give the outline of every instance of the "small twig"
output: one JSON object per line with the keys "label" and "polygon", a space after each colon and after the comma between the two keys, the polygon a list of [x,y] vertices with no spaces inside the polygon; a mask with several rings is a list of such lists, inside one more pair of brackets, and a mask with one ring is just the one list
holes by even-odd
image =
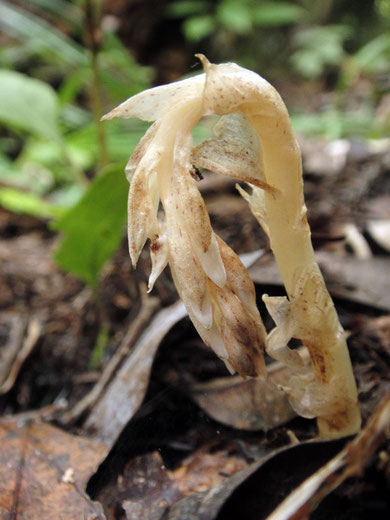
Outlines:
{"label": "small twig", "polygon": [[99,379],[90,392],[83,397],[71,410],[64,414],[60,421],[64,424],[68,424],[75,421],[89,408],[95,404],[112,377],[128,354],[142,330],[153,315],[159,304],[159,300],[155,298],[150,298],[144,297],[142,303],[140,311],[135,319],[131,324],[119,347],[103,371]]}
{"label": "small twig", "polygon": [[8,378],[13,364],[22,346],[27,324],[27,319],[21,316],[16,315],[4,320],[10,324],[10,328],[7,342],[2,346],[0,354],[0,387]]}
{"label": "small twig", "polygon": [[34,318],[29,322],[27,330],[27,334],[23,342],[22,348],[18,352],[16,357],[10,370],[7,378],[0,387],[0,395],[7,393],[11,389],[15,382],[19,372],[24,362],[35,346],[41,334],[42,326],[38,319]]}
{"label": "small twig", "polygon": [[6,415],[0,418],[1,424],[5,424],[10,423],[14,424],[15,420],[19,426],[24,424],[31,423],[47,422],[51,420],[55,417],[66,408],[66,404],[67,404],[65,400],[60,400],[57,403],[48,405],[42,408],[35,410],[24,412],[17,414]]}

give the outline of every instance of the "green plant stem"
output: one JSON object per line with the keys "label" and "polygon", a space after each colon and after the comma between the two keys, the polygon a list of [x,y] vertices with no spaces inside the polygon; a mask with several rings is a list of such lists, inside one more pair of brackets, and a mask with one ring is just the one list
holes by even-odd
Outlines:
{"label": "green plant stem", "polygon": [[95,344],[90,356],[89,365],[90,369],[96,369],[100,367],[103,358],[105,354],[109,339],[110,323],[109,319],[106,312],[103,301],[99,292],[99,288],[94,286],[93,291],[93,299],[96,307],[99,323],[100,324]]}
{"label": "green plant stem", "polygon": [[60,149],[64,162],[68,164],[71,173],[75,182],[80,185],[86,188],[90,185],[90,181],[81,168],[75,164],[69,154],[64,140],[62,138],[59,143]]}
{"label": "green plant stem", "polygon": [[101,0],[85,0],[85,5],[86,41],[90,54],[92,76],[91,97],[93,114],[99,147],[99,170],[108,164],[108,153],[106,136],[104,128],[100,120],[103,114],[102,105],[102,93],[100,76],[99,71],[99,52],[101,44],[100,28],[101,10]]}

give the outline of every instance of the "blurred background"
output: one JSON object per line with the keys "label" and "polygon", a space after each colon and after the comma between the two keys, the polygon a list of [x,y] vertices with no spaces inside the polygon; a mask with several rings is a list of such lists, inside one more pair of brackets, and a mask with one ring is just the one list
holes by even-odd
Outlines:
{"label": "blurred background", "polygon": [[[200,72],[200,66],[193,54],[202,52],[213,62],[234,61],[261,74],[279,90],[288,107],[302,147],[305,170],[305,186],[314,238],[347,234],[332,224],[330,217],[352,224],[352,250],[360,249],[361,231],[365,229],[361,204],[369,190],[372,196],[384,195],[390,160],[385,161],[390,125],[390,0],[104,0],[0,0],[0,258],[3,264],[0,279],[0,308],[7,311],[0,323],[0,339],[9,342],[15,319],[38,315],[42,328],[35,356],[31,357],[15,389],[0,402],[3,410],[18,410],[50,403],[60,395],[76,402],[97,375],[84,374],[99,369],[115,350],[124,333],[123,323],[131,322],[151,266],[147,252],[141,257],[139,270],[131,272],[125,240],[127,185],[123,171],[125,163],[148,125],[136,120],[99,122],[101,115],[141,90]],[[226,184],[217,197],[218,190],[205,182],[202,186],[215,228],[240,253],[267,245],[244,202],[234,194],[233,184]],[[164,305],[177,299],[168,274],[164,273],[154,291]],[[387,219],[389,197],[370,206]],[[211,134],[210,124],[205,122],[195,130],[195,140]]]}
{"label": "blurred background", "polygon": [[86,193],[92,180],[103,168],[126,160],[146,126],[136,121],[98,124],[100,116],[128,97],[148,87],[170,82],[200,70],[193,53],[204,52],[212,62],[234,61],[261,74],[277,87],[289,108],[296,131],[310,136],[319,135],[332,139],[358,136],[374,140],[388,135],[390,127],[390,0],[297,0],[286,1],[241,0],[0,0],[1,49],[0,54],[0,202],[6,209],[57,220]]}

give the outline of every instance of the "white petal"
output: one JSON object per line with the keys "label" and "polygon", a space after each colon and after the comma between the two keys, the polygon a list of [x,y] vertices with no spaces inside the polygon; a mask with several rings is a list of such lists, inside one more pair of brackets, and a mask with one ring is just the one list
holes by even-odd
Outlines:
{"label": "white petal", "polygon": [[[277,326],[286,327],[290,319],[291,313],[291,304],[286,297],[269,297],[268,295],[264,294],[262,298],[270,315]],[[287,341],[292,337],[290,336]]]}
{"label": "white petal", "polygon": [[198,246],[196,240],[192,242],[193,244],[194,251],[205,273],[218,287],[223,287],[226,282],[227,276],[225,267],[221,257],[219,246],[215,234],[212,233],[209,247],[207,251],[203,251],[202,248]]}
{"label": "white petal", "polygon": [[176,140],[174,152],[174,173],[170,188],[170,197],[165,211],[172,213],[173,217],[179,222],[186,233],[196,257],[207,276],[219,286],[222,287],[226,281],[226,273],[217,241],[211,227],[209,216],[203,199],[194,180],[190,174],[191,165],[190,160],[190,152],[192,141],[191,136],[182,136]]}
{"label": "white petal", "polygon": [[198,306],[194,300],[189,300],[186,305],[188,309],[189,314],[195,317],[196,319],[201,325],[205,330],[209,330],[212,326],[213,322],[212,309],[211,301],[208,293],[207,292],[201,306]]}
{"label": "white petal", "polygon": [[255,186],[250,185],[253,193],[249,193],[243,189],[237,183],[236,188],[240,194],[247,202],[253,214],[258,221],[264,232],[269,236],[269,229],[266,212],[265,203],[265,199],[263,190]]}
{"label": "white petal", "polygon": [[147,121],[154,121],[162,117],[175,105],[182,99],[188,99],[202,95],[205,78],[205,73],[200,75],[166,85],[161,86],[146,90],[130,98],[122,103],[110,112],[102,117],[102,120],[112,119],[117,117],[126,119],[129,118],[136,118]]}
{"label": "white petal", "polygon": [[[227,350],[217,326],[214,322],[211,327],[206,329],[197,319],[193,314],[189,313],[190,318],[203,341],[207,345],[212,348],[215,353],[226,363],[228,356]],[[233,369],[229,368],[229,372]],[[233,371],[230,373],[234,373],[234,369]]]}
{"label": "white petal", "polygon": [[265,182],[263,172],[263,164],[258,136],[251,125],[247,121],[241,113],[235,113],[221,117],[214,129],[214,132],[216,137],[205,141],[193,149],[191,157],[191,161],[194,166],[205,168],[216,173],[232,176],[240,180],[268,189],[268,185]]}
{"label": "white petal", "polygon": [[218,238],[221,254],[227,273],[228,284],[250,313],[255,317],[259,317],[259,312],[256,305],[256,294],[254,285],[243,263],[233,250],[219,237]]}
{"label": "white petal", "polygon": [[[205,104],[205,109],[210,113],[221,115],[242,111],[243,105],[250,106],[253,112],[255,106],[263,116],[274,115],[275,109],[284,106],[277,92],[269,88],[269,83],[256,73],[241,67],[233,63],[227,63],[218,65],[212,64],[203,56],[199,55],[206,74],[206,83],[204,92]],[[259,105],[259,99],[263,100]]]}
{"label": "white petal", "polygon": [[150,251],[152,263],[152,270],[149,277],[148,286],[148,292],[149,294],[152,290],[155,282],[161,273],[165,268],[168,262],[169,254],[169,247],[167,239],[165,235],[162,235],[153,239],[150,246]]}
{"label": "white petal", "polygon": [[288,347],[288,343],[292,337],[295,337],[296,330],[294,317],[291,304],[286,297],[270,297],[267,295],[263,295],[263,300],[269,313],[277,326],[269,333],[266,343],[266,349],[268,354],[275,359],[283,363],[297,373],[305,375],[308,371],[302,358],[297,350],[293,350]]}
{"label": "white petal", "polygon": [[152,142],[160,126],[159,122],[155,122],[146,132],[138,143],[133,152],[125,168],[126,178],[130,184],[134,174],[140,163],[147,153],[150,158],[152,155],[148,149],[152,144]]}
{"label": "white petal", "polygon": [[128,202],[128,233],[129,251],[133,266],[135,267],[142,249],[147,239],[155,236],[159,231],[159,227],[157,219],[158,196],[157,187],[156,173],[152,171],[147,173],[141,166],[137,170],[134,175],[130,186]]}
{"label": "white petal", "polygon": [[194,252],[186,231],[173,215],[166,213],[167,221],[166,226],[170,252],[169,263],[176,288],[189,313],[196,316],[197,320],[201,323],[204,328],[210,328],[212,324],[212,311],[210,299],[208,292],[208,285],[207,278]]}

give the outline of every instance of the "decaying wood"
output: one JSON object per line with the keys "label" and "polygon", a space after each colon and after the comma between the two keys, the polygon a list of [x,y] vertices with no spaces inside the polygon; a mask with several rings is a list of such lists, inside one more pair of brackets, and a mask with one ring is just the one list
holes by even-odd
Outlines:
{"label": "decaying wood", "polygon": [[[22,321],[16,325],[16,332],[13,336],[14,341],[8,344],[10,347],[5,353],[9,355],[6,363],[3,362],[4,356],[0,363],[1,377],[0,394],[5,394],[11,389],[24,362],[35,346],[41,334],[42,326],[40,321],[36,318],[32,318],[27,325]],[[24,333],[26,334],[24,338]]]}

